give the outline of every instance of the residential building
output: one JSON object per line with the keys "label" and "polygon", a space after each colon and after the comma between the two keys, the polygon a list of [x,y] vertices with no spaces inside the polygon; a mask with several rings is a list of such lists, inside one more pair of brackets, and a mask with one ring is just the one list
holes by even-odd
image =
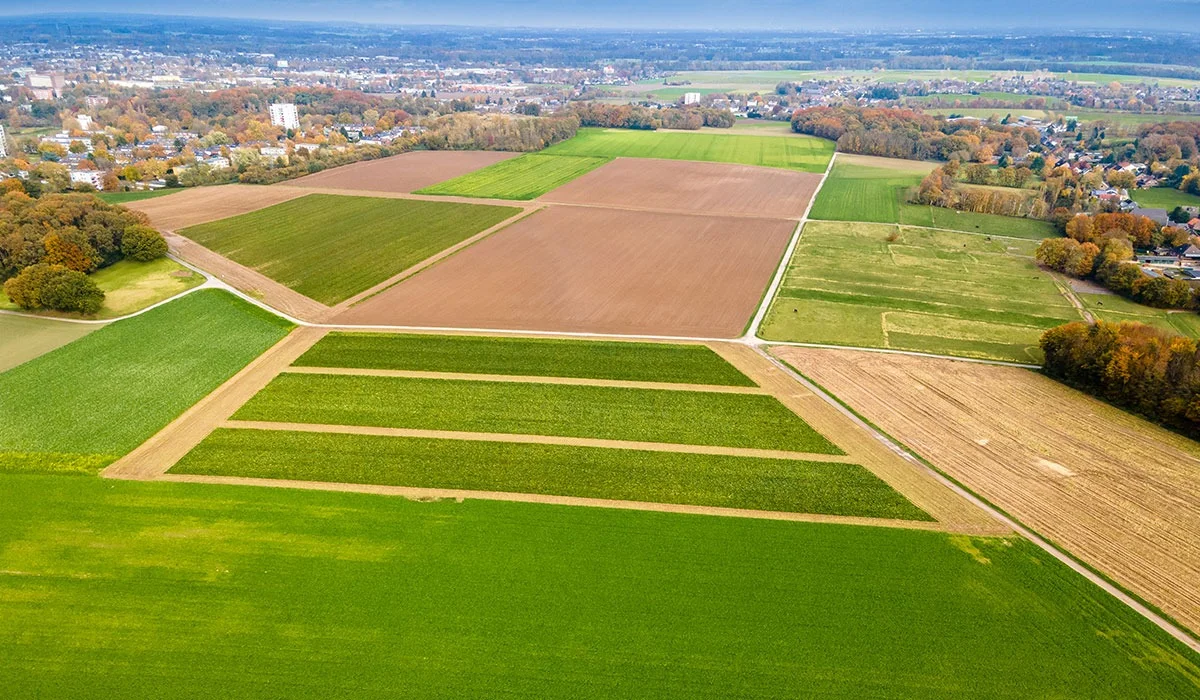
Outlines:
{"label": "residential building", "polygon": [[4,126],[0,123],[0,158],[8,158],[8,149],[7,138]]}
{"label": "residential building", "polygon": [[77,185],[84,184],[89,185],[95,189],[99,190],[103,188],[104,171],[94,170],[74,170],[70,172],[70,180],[73,185]]}
{"label": "residential building", "polygon": [[277,103],[269,106],[271,124],[286,129],[298,129],[300,125],[298,118],[298,113],[295,104],[289,103]]}
{"label": "residential building", "polygon": [[80,126],[80,130],[92,132],[94,124],[92,117],[86,114],[77,114],[76,119]]}
{"label": "residential building", "polygon": [[60,97],[65,86],[65,81],[63,75],[59,73],[42,74],[38,73],[31,73],[26,76],[26,86],[30,89],[37,100],[52,100]]}
{"label": "residential building", "polygon": [[697,92],[688,92],[683,95],[683,105],[698,104],[701,100],[701,93]]}

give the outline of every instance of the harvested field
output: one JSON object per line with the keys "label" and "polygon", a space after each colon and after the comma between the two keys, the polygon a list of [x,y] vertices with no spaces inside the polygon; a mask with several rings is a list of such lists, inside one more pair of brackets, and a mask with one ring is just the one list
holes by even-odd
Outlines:
{"label": "harvested field", "polygon": [[169,197],[152,198],[124,203],[125,208],[144,212],[149,215],[151,224],[160,230],[175,231],[189,226],[213,221],[257,210],[302,196],[308,192],[297,189],[236,184],[208,187],[187,188]]}
{"label": "harvested field", "polygon": [[518,153],[492,151],[415,151],[386,158],[356,163],[331,169],[294,180],[279,183],[279,187],[308,187],[398,193],[407,193],[522,155]]}
{"label": "harvested field", "polygon": [[820,180],[820,175],[772,168],[724,164],[665,160],[620,158],[544,196],[541,201],[687,213],[738,216],[745,215],[777,218],[801,218]]}
{"label": "harvested field", "polygon": [[793,231],[793,222],[550,206],[332,319],[336,323],[698,336],[733,337],[740,335],[761,297]]}
{"label": "harvested field", "polygon": [[777,348],[774,352],[951,477],[1194,630],[1200,630],[1200,445],[1027,370],[932,359],[837,350]]}

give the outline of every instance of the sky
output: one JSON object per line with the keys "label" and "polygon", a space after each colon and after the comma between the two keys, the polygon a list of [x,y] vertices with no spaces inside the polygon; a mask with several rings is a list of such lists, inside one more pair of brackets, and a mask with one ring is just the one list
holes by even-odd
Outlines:
{"label": "sky", "polygon": [[206,0],[202,2],[176,3],[159,0],[54,0],[48,4],[23,0],[0,0],[0,15],[79,12],[114,12],[274,19],[350,21],[385,24],[657,29],[902,30],[918,29],[1013,28],[1076,29],[1080,28],[1155,29],[1170,31],[1200,26],[1200,0],[1091,0],[1085,3],[1048,3],[1043,0],[747,0],[344,0]]}

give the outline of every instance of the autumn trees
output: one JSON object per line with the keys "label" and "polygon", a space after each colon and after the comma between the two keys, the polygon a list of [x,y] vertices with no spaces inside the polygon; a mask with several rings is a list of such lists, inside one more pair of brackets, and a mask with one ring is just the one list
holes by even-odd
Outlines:
{"label": "autumn trees", "polygon": [[59,264],[39,263],[25,268],[19,273],[5,282],[4,290],[9,299],[20,307],[28,310],[45,309],[80,313],[91,315],[99,311],[105,296],[93,280],[84,273]]}
{"label": "autumn trees", "polygon": [[570,112],[578,118],[581,126],[649,130],[661,128],[687,130],[695,130],[705,127],[728,128],[734,125],[734,115],[728,110],[697,106],[661,109],[653,109],[636,105],[612,105],[594,102],[580,102],[571,104]]}

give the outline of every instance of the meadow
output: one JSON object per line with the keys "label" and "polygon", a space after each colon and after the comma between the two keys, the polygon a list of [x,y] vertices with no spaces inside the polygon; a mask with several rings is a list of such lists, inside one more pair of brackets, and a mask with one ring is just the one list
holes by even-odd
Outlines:
{"label": "meadow", "polygon": [[1172,333],[1180,334],[1193,338],[1200,338],[1200,315],[1191,311],[1175,312],[1142,305],[1115,294],[1097,294],[1079,293],[1078,297],[1086,308],[1101,320],[1118,323],[1127,321],[1144,323]]}
{"label": "meadow", "polygon": [[520,212],[511,207],[335,195],[313,194],[245,214],[185,228],[179,233],[321,303],[335,304],[384,281],[423,260]]}
{"label": "meadow", "polygon": [[550,156],[538,154],[527,154],[517,158],[504,161],[416,191],[417,194],[465,196],[469,197],[520,200],[531,200],[548,192],[609,162],[610,158],[574,156]]}
{"label": "meadow", "polygon": [[721,134],[714,131],[679,132],[589,128],[581,128],[575,137],[545,149],[542,154],[600,157],[634,157],[730,163],[773,167],[820,173],[825,170],[834,150],[834,142],[813,137],[781,138],[777,136],[760,136],[744,134]]}
{"label": "meadow", "polygon": [[975,235],[873,224],[811,222],[806,225],[779,292],[759,333],[764,339],[919,351],[959,356],[1026,362],[1040,361],[1039,338],[1044,330],[1081,317],[1048,276],[1037,268],[1032,259],[1034,241],[992,240]]}
{"label": "meadow", "polygon": [[[883,83],[898,83],[913,80],[939,80],[952,79],[973,82],[984,82],[998,74],[1025,73],[1021,71],[957,70],[903,70],[890,69],[886,70],[765,70],[720,71],[683,71],[672,75],[666,80],[692,83],[681,87],[694,91],[705,89],[717,91],[756,92],[773,93],[778,83],[840,78],[858,79]],[[1162,86],[1192,87],[1200,85],[1200,81],[1178,78],[1099,73],[1066,73],[1056,73],[1058,77],[1079,82],[1090,82],[1106,85],[1113,82],[1125,84],[1156,83]],[[663,78],[639,82],[637,88],[645,92],[656,92],[655,87],[663,85]]]}
{"label": "meadow", "polygon": [[[122,260],[93,272],[89,276],[105,294],[105,299],[98,313],[88,318],[103,320],[117,318],[140,310],[200,285],[204,282],[204,278],[175,261],[166,257],[147,262]],[[0,310],[19,310],[18,306],[10,301],[0,289]],[[38,315],[75,318],[83,318],[82,314],[47,311],[38,311]]]}
{"label": "meadow", "polygon": [[900,205],[900,223],[905,225],[948,229],[957,231],[1040,241],[1045,238],[1059,236],[1058,231],[1052,222],[1028,218],[969,212],[962,212],[951,209],[906,203]]}
{"label": "meadow", "polygon": [[137,446],[284,336],[291,325],[223,291],[201,290],[141,315],[105,326],[71,343],[0,374],[0,472],[11,470],[63,471],[91,473]]}
{"label": "meadow", "polygon": [[219,429],[170,469],[171,473],[216,475],[522,493],[836,515],[923,520],[932,519],[864,467],[849,464],[733,456],[569,446],[267,430]]}
{"label": "meadow", "polygon": [[178,192],[178,189],[162,189],[158,190],[133,191],[119,192],[101,192],[95,193],[97,197],[109,204],[122,204],[130,202],[161,197]]}
{"label": "meadow", "polygon": [[702,345],[533,338],[333,332],[325,336],[294,363],[298,366],[332,367],[597,379],[741,386],[754,386],[753,382],[709,348]]}
{"label": "meadow", "polygon": [[77,324],[14,314],[0,314],[0,373],[80,338],[98,329],[96,325]]}
{"label": "meadow", "polygon": [[533,383],[320,374],[282,373],[234,414],[235,420],[285,422],[572,437],[769,449],[829,454],[843,453],[772,396],[762,395]]}
{"label": "meadow", "polygon": [[1195,207],[1200,206],[1200,196],[1193,195],[1173,188],[1165,187],[1158,187],[1149,189],[1134,189],[1129,192],[1130,197],[1137,203],[1143,207],[1150,208],[1160,208],[1165,209],[1169,212],[1178,206],[1189,207]]}
{"label": "meadow", "polygon": [[6,640],[0,671],[11,697],[300,698],[394,698],[397,693],[430,698],[484,697],[501,687],[512,696],[562,698],[635,696],[668,698],[791,697],[857,698],[1072,697],[1178,698],[1196,695],[1197,656],[1024,540],[971,538],[932,532],[479,501],[422,503],[378,496],[256,488],[0,475],[0,542],[0,638]]}

